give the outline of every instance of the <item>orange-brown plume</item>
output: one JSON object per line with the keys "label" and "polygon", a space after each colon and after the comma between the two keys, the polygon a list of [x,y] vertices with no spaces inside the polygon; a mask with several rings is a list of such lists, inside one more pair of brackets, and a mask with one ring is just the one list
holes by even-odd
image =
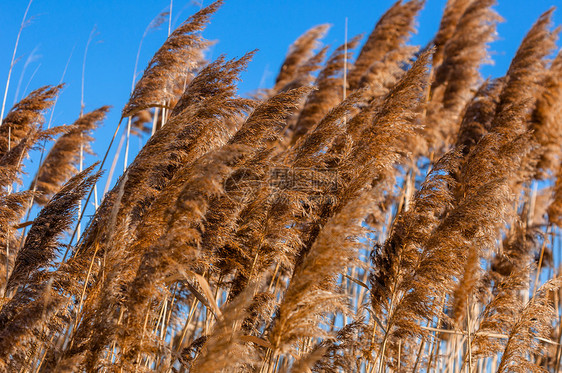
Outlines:
{"label": "orange-brown plume", "polygon": [[35,190],[40,193],[35,199],[36,203],[40,205],[45,205],[53,194],[57,192],[64,183],[77,172],[77,166],[79,162],[81,151],[88,153],[92,153],[89,144],[93,139],[90,133],[97,128],[100,123],[104,119],[109,107],[105,106],[96,110],[86,114],[76,121],[55,143],[43,161],[30,188]]}

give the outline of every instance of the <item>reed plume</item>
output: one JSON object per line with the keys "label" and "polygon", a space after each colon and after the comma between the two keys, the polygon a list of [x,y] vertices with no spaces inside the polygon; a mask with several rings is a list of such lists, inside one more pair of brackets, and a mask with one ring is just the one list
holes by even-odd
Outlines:
{"label": "reed plume", "polygon": [[195,72],[201,59],[201,52],[210,44],[199,35],[209,22],[210,17],[222,4],[222,0],[218,0],[196,13],[178,27],[154,55],[134,89],[128,102],[123,109],[122,118],[131,116],[142,110],[153,107],[168,107],[168,103],[175,100],[175,84],[182,81],[184,85],[189,81],[189,76]]}
{"label": "reed plume", "polygon": [[193,363],[191,371],[196,372],[203,372],[218,371],[226,369],[231,369],[242,371],[248,366],[256,361],[256,353],[248,344],[243,342],[239,320],[243,319],[247,308],[252,298],[252,289],[250,288],[231,301],[221,314],[223,315],[215,325],[209,336],[202,347],[199,355]]}
{"label": "reed plume", "polygon": [[25,351],[31,352],[48,332],[60,328],[64,321],[64,315],[60,315],[62,319],[50,320],[54,313],[65,305],[68,301],[56,291],[57,283],[51,272],[60,247],[59,238],[70,225],[77,210],[77,205],[100,175],[100,173],[92,173],[96,163],[68,181],[59,193],[55,195],[35,220],[25,240],[25,244],[17,254],[6,287],[9,298],[0,311],[2,326],[0,333],[1,356],[0,360],[3,368],[22,366],[25,362],[26,356]]}
{"label": "reed plume", "polygon": [[490,8],[496,3],[492,0],[480,0],[471,2],[458,20],[454,31],[443,47],[443,61],[437,66],[435,58],[439,58],[440,48],[436,47],[434,58],[435,74],[430,93],[431,98],[427,110],[426,127],[425,131],[430,132],[429,139],[430,145],[443,144],[446,148],[458,131],[459,119],[461,112],[472,96],[472,92],[480,82],[479,66],[488,59],[488,44],[494,40],[496,25],[502,18]]}
{"label": "reed plume", "polygon": [[[506,77],[506,85],[502,91],[497,109],[496,120],[492,123],[492,127],[495,132],[511,132],[511,136],[515,136],[524,131],[535,102],[537,95],[540,90],[540,85],[547,73],[547,66],[548,60],[546,59],[554,49],[557,36],[559,29],[550,30],[553,8],[541,15],[526,35],[510,65]],[[509,123],[514,121],[521,124],[515,128]],[[523,123],[518,117],[523,116]]]}
{"label": "reed plume", "polygon": [[30,130],[38,125],[43,123],[44,119],[42,113],[53,105],[53,101],[64,85],[57,86],[44,86],[32,92],[14,106],[2,120],[0,127],[0,157],[4,156],[6,152],[17,145],[22,139],[26,137]]}
{"label": "reed plume", "polygon": [[27,236],[23,248],[19,251],[15,260],[15,265],[8,281],[7,286],[8,292],[17,286],[28,282],[33,273],[52,265],[57,253],[56,251],[60,244],[58,238],[70,225],[77,210],[77,204],[83,197],[96,180],[100,177],[100,173],[89,175],[97,164],[94,164],[69,180],[59,192],[55,194],[35,220]]}
{"label": "reed plume", "polygon": [[[88,192],[98,201],[95,185],[101,174],[94,165],[75,176],[80,151],[91,151],[92,133],[106,116],[107,105],[82,116],[72,125],[43,129],[43,114],[52,104],[62,86],[40,88],[14,106],[0,126],[0,371],[255,372],[560,371],[561,355],[559,250],[562,209],[562,179],[559,116],[561,55],[552,58],[558,30],[552,28],[552,9],[543,14],[525,36],[504,76],[482,79],[480,71],[500,19],[493,0],[448,0],[437,34],[425,48],[407,45],[424,0],[397,1],[378,21],[355,61],[351,52],[359,45],[359,36],[335,47],[320,47],[329,25],[313,26],[292,44],[273,84],[249,98],[239,96],[237,85],[256,50],[234,60],[221,56],[207,63],[202,53],[211,44],[200,35],[223,1],[202,8],[172,33],[153,57],[120,116],[128,122],[113,164],[129,134],[152,133],[130,163],[128,144],[124,171],[96,209],[79,203]],[[78,212],[91,218],[76,243],[65,236]],[[40,144],[50,150],[31,175],[37,175],[27,191],[23,186]]]}
{"label": "reed plume", "polygon": [[67,128],[64,126],[55,127],[47,130],[42,130],[40,125],[37,127],[32,127],[24,138],[16,145],[5,153],[0,159],[0,170],[3,172],[0,175],[0,187],[4,193],[6,191],[9,193],[14,183],[17,184],[22,184],[22,179],[24,163],[25,158],[28,156],[29,152],[35,148],[36,144],[42,140],[44,141],[51,140],[57,135],[66,132]]}
{"label": "reed plume", "polygon": [[457,135],[456,146],[461,148],[466,156],[478,142],[485,135],[490,131],[491,123],[495,116],[497,104],[499,103],[499,96],[505,84],[505,78],[499,78],[492,80],[488,80],[483,83],[469,103],[468,103]]}
{"label": "reed plume", "polygon": [[278,74],[275,81],[274,92],[294,88],[289,85],[302,78],[303,73],[305,77],[311,72],[319,68],[318,64],[321,63],[325,53],[325,49],[315,55],[314,50],[320,46],[320,41],[327,32],[330,26],[326,24],[312,28],[299,37],[291,46]]}
{"label": "reed plume", "polygon": [[521,311],[510,333],[498,368],[498,372],[518,371],[528,371],[539,372],[545,370],[527,359],[527,355],[528,351],[541,351],[541,344],[537,341],[537,337],[547,338],[550,334],[549,324],[556,316],[553,308],[551,304],[549,294],[560,289],[560,278],[557,277],[550,280],[544,284],[524,307]]}
{"label": "reed plume", "polygon": [[[86,232],[82,247],[87,250],[93,250],[95,240],[107,238],[107,224],[121,183],[124,183],[123,197],[119,207],[116,224],[122,224],[134,210],[136,216],[129,223],[133,228],[141,221],[144,213],[156,196],[171,179],[180,166],[190,162],[212,148],[224,143],[231,134],[229,123],[224,123],[217,119],[236,115],[250,109],[254,105],[251,100],[231,97],[235,94],[235,83],[241,70],[244,69],[251,56],[249,54],[238,60],[226,61],[222,57],[199,72],[200,79],[196,78],[186,87],[185,99],[180,99],[166,126],[162,127],[145,145],[127,170],[127,179],[122,178],[113,190],[106,195],[96,215]],[[207,80],[214,81],[216,84],[203,84]]]}
{"label": "reed plume", "polygon": [[305,104],[300,112],[299,117],[295,125],[294,132],[290,142],[294,143],[303,135],[307,132],[325,116],[329,110],[339,103],[342,99],[343,93],[339,91],[343,84],[343,75],[347,73],[342,70],[347,64],[347,60],[351,60],[351,54],[346,50],[356,48],[359,41],[358,36],[345,45],[339,46],[331,55],[323,68],[318,75],[315,85],[317,89],[308,96]]}
{"label": "reed plume", "polygon": [[537,166],[538,170],[538,176],[544,178],[556,171],[557,166],[560,162],[560,137],[561,129],[559,128],[560,122],[559,118],[560,114],[558,110],[562,92],[560,85],[562,69],[562,56],[560,52],[552,62],[549,70],[542,84],[543,88],[538,97],[529,128],[533,131],[533,136],[539,145],[539,158]]}
{"label": "reed plume", "polygon": [[27,204],[33,193],[28,190],[23,192],[13,193],[5,195],[0,195],[0,236],[1,250],[0,255],[2,274],[0,285],[4,290],[6,287],[6,282],[9,276],[9,270],[12,268],[18,241],[17,227],[17,223],[23,218]]}
{"label": "reed plume", "polygon": [[44,205],[49,201],[50,197],[60,189],[61,185],[77,172],[77,168],[80,158],[80,152],[92,153],[89,144],[93,139],[90,134],[104,119],[109,107],[104,106],[81,117],[57,140],[45,158],[30,187],[40,193],[34,200],[40,205]]}
{"label": "reed plume", "polygon": [[406,42],[410,35],[414,30],[413,26],[416,15],[420,11],[424,4],[424,0],[412,0],[405,3],[399,0],[381,17],[362,48],[349,74],[348,80],[350,89],[354,89],[358,88],[363,76],[373,64],[382,60],[386,54],[399,48]]}
{"label": "reed plume", "polygon": [[435,66],[441,65],[444,57],[445,44],[450,40],[454,33],[461,17],[465,12],[467,8],[474,0],[448,0],[445,7],[438,30],[431,43],[435,46],[434,60]]}
{"label": "reed plume", "polygon": [[[273,321],[273,328],[269,337],[270,342],[278,353],[286,353],[292,349],[291,345],[299,339],[309,337],[314,338],[323,336],[325,332],[317,326],[323,314],[329,313],[334,309],[345,309],[347,303],[345,298],[337,292],[334,286],[336,278],[346,267],[351,265],[356,258],[357,252],[362,244],[355,239],[362,234],[361,223],[370,207],[369,194],[365,193],[362,198],[358,198],[347,205],[326,224],[320,232],[312,247],[296,267],[279,307],[278,315]],[[337,251],[333,252],[333,247],[338,247]],[[333,260],[336,255],[338,260]]]}

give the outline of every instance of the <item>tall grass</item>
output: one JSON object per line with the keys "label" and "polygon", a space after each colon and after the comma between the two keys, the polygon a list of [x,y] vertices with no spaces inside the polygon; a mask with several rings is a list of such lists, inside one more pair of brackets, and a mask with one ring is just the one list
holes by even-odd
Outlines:
{"label": "tall grass", "polygon": [[[83,152],[90,150],[91,133],[104,119],[109,106],[81,115],[73,125],[43,129],[44,118],[63,86],[44,87],[32,92],[9,111],[0,125],[0,288],[0,370],[7,372],[377,372],[560,372],[562,323],[560,232],[562,217],[562,56],[555,56],[556,29],[551,24],[552,10],[546,11],[526,34],[505,76],[485,81],[479,73],[501,18],[493,9],[494,0],[449,0],[434,40],[422,49],[407,44],[424,1],[398,1],[382,16],[359,50],[360,36],[348,40],[329,54],[319,43],[330,27],[321,24],[305,32],[291,47],[272,88],[260,90],[251,99],[237,96],[237,81],[255,52],[234,60],[223,56],[206,62],[204,29],[223,2],[219,0],[199,11],[174,30],[149,63],[122,111],[121,123],[127,123],[126,135],[151,131],[150,138],[102,200],[77,243],[64,232],[76,232],[82,218],[81,201],[90,198],[107,159],[78,172]],[[27,189],[18,188],[30,150],[48,141],[53,141]],[[32,220],[27,220],[34,204],[40,210]]]}

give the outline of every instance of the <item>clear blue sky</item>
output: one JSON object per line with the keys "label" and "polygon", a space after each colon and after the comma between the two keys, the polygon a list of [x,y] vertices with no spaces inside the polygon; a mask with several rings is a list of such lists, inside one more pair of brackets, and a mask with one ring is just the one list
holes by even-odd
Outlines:
{"label": "clear blue sky", "polygon": [[[121,109],[129,97],[133,69],[139,42],[146,27],[154,17],[169,6],[168,0],[34,0],[29,11],[31,22],[23,31],[17,55],[20,59],[14,70],[7,103],[11,107],[26,60],[33,51],[36,56],[29,64],[23,76],[18,98],[22,96],[26,86],[28,92],[43,85],[58,83],[67,61],[72,53],[65,79],[67,86],[61,95],[54,114],[54,125],[72,123],[79,114],[82,63],[85,47],[92,28],[96,27],[97,33],[88,51],[85,74],[85,110],[89,111],[104,105],[112,105],[113,109],[103,127],[96,134],[95,152],[102,156],[120,116]],[[219,41],[210,51],[210,59],[225,53],[229,57],[238,57],[255,48],[259,50],[240,84],[240,92],[244,94],[260,86],[267,87],[271,86],[289,45],[308,28],[321,23],[329,23],[333,26],[325,40],[326,44],[337,46],[344,41],[344,24],[347,16],[349,37],[371,31],[381,14],[395,2],[390,0],[226,0],[204,33],[205,38]],[[495,65],[483,68],[484,77],[503,75],[523,36],[542,12],[559,2],[554,0],[500,0],[496,10],[506,19],[498,28],[499,39],[491,47]],[[0,2],[0,94],[3,94],[13,48],[21,20],[28,3],[28,0],[5,0]],[[412,39],[413,45],[425,45],[435,33],[446,0],[428,0],[418,20],[419,32]],[[142,71],[153,54],[167,37],[167,23],[145,38],[138,67]],[[187,0],[173,0],[173,28],[199,9],[199,5]],[[562,9],[555,13],[555,24],[562,24]],[[132,147],[133,153],[137,151],[139,141],[135,141]]]}

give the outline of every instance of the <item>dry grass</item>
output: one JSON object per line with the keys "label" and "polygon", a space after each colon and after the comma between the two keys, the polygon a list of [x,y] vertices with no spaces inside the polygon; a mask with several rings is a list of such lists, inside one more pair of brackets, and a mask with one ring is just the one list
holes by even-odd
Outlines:
{"label": "dry grass", "polygon": [[[273,87],[250,98],[238,97],[236,83],[255,52],[229,61],[224,55],[209,63],[202,58],[209,43],[201,35],[222,0],[197,12],[172,33],[148,65],[121,114],[133,132],[145,132],[152,123],[152,135],[112,189],[107,192],[76,245],[66,241],[64,233],[79,225],[81,201],[89,197],[102,172],[99,163],[77,172],[92,133],[110,108],[104,107],[82,116],[71,126],[43,130],[44,115],[63,86],[39,88],[13,107],[0,124],[0,371],[13,372],[346,372],[560,372],[562,323],[560,231],[562,219],[562,55],[554,56],[557,33],[551,26],[552,9],[544,13],[527,34],[504,77],[484,81],[479,73],[501,17],[493,11],[494,0],[449,0],[433,42],[421,51],[407,44],[423,0],[398,1],[377,24],[359,51],[360,37],[352,38],[329,54],[320,42],[329,26],[312,27],[292,44]],[[23,161],[33,147],[53,141],[27,190],[15,192],[14,184],[22,184]],[[34,204],[41,208],[32,222],[24,218]]]}

